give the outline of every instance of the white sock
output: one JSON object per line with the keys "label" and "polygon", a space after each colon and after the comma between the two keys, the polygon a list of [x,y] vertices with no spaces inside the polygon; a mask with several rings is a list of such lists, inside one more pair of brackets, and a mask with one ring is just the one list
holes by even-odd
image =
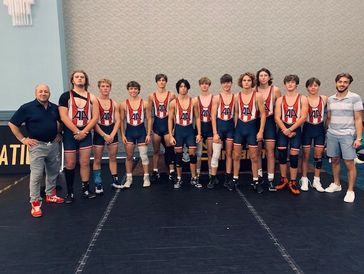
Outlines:
{"label": "white sock", "polygon": [[158,168],[153,168],[153,172],[154,171],[158,172]]}
{"label": "white sock", "polygon": [[274,179],[274,173],[268,173],[268,181],[273,181]]}
{"label": "white sock", "polygon": [[253,177],[253,181],[258,181],[260,179],[257,177]]}
{"label": "white sock", "polygon": [[314,176],[314,180],[312,181],[320,183],[320,177],[318,177]]}

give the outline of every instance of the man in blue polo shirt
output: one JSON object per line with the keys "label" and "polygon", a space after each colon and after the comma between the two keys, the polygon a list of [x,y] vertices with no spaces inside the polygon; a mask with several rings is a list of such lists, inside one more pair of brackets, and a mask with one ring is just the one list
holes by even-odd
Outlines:
{"label": "man in blue polo shirt", "polygon": [[[56,195],[56,181],[59,171],[60,157],[59,144],[62,138],[59,132],[59,117],[58,106],[49,101],[50,93],[49,87],[43,83],[36,86],[35,93],[36,99],[21,106],[13,115],[8,125],[15,136],[19,141],[28,146],[30,158],[30,202],[32,207],[31,214],[34,217],[42,217],[40,191],[41,181],[45,168],[46,176],[46,202],[51,203],[63,203],[64,199]],[[28,136],[24,136],[19,127],[24,123]]]}
{"label": "man in blue polo shirt", "polygon": [[343,190],[340,183],[340,156],[344,161],[347,171],[348,189],[344,198],[344,201],[350,203],[354,202],[355,197],[354,188],[356,177],[356,169],[354,159],[357,157],[355,149],[361,145],[362,137],[362,114],[363,106],[361,97],[359,95],[349,91],[349,86],[353,81],[353,77],[347,73],[340,73],[335,77],[337,93],[329,97],[327,105],[328,109],[327,122],[328,126],[327,135],[327,154],[331,159],[334,182],[329,185],[324,191],[331,193]]}

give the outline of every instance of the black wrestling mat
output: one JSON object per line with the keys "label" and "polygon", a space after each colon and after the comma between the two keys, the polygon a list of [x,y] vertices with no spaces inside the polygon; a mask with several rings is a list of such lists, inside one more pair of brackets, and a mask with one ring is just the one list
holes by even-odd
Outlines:
{"label": "black wrestling mat", "polygon": [[[274,193],[256,194],[248,185],[248,175],[244,173],[241,177],[242,186],[230,193],[220,185],[215,190],[196,189],[189,185],[187,174],[181,189],[175,191],[164,175],[160,182],[147,189],[142,189],[142,177],[135,177],[131,189],[113,191],[106,185],[104,195],[93,200],[81,200],[79,191],[73,204],[50,205],[43,203],[43,217],[38,219],[31,217],[28,199],[28,178],[0,195],[0,247],[0,272],[5,273],[187,273],[363,273],[364,267],[362,256],[364,249],[363,192],[356,189],[356,200],[354,204],[343,203],[344,190],[340,193],[319,193],[313,190],[295,197],[285,190]],[[325,173],[321,176],[325,187],[330,183],[330,176]],[[108,166],[104,166],[105,175]]]}

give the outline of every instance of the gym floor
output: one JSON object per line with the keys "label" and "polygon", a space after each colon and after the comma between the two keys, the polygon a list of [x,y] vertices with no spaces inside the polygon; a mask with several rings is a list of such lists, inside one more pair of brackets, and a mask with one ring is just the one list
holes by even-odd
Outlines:
{"label": "gym floor", "polygon": [[[105,194],[92,200],[81,200],[79,187],[74,204],[42,204],[43,218],[31,218],[28,196],[29,175],[0,176],[0,233],[0,273],[198,273],[364,273],[364,262],[362,258],[364,251],[363,191],[357,188],[355,204],[343,203],[346,185],[341,193],[319,193],[312,189],[295,197],[286,190],[273,193],[256,194],[249,186],[250,174],[241,174],[241,184],[236,191],[230,192],[222,187],[223,173],[219,177],[221,183],[213,190],[193,188],[188,182],[189,174],[185,174],[185,182],[181,189],[175,191],[164,174],[159,182],[146,189],[142,189],[142,176],[135,176],[133,186],[127,190],[113,190],[105,182]],[[324,171],[321,176],[325,187],[331,182],[331,175]],[[111,181],[105,164],[103,169],[106,182]],[[118,174],[125,174],[122,163]],[[207,176],[200,178],[206,186]],[[58,194],[63,195],[64,188]]]}

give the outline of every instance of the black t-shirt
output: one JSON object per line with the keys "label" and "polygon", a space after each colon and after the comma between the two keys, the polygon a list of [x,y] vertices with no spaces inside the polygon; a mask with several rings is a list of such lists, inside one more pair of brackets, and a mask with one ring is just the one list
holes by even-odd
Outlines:
{"label": "black t-shirt", "polygon": [[[58,105],[64,107],[68,108],[69,107],[68,103],[70,98],[70,91],[66,91],[60,96]],[[86,101],[87,101],[87,98],[80,95],[74,91],[73,90],[71,91],[74,97],[82,99]]]}

